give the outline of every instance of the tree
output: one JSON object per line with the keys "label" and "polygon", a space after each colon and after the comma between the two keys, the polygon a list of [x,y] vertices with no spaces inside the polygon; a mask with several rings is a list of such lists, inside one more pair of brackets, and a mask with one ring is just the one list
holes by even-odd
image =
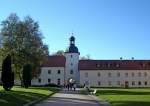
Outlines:
{"label": "tree", "polygon": [[89,54],[85,55],[87,56],[81,56],[80,59],[83,60],[91,60],[91,58]]}
{"label": "tree", "polygon": [[31,84],[31,72],[32,68],[30,64],[26,64],[23,68],[23,81],[25,88],[28,88]]}
{"label": "tree", "polygon": [[8,54],[10,54],[13,58],[13,69],[15,72],[19,77],[22,83],[23,81],[23,77],[22,79],[23,71],[23,66],[27,64],[33,65],[32,66],[32,77],[35,77],[37,74],[39,70],[40,66],[44,60],[46,56],[50,55],[49,54],[48,50],[48,46],[44,44],[42,40],[44,38],[39,30],[39,26],[38,22],[35,22],[32,18],[28,16],[21,20],[19,18],[16,14],[11,14],[7,19],[2,22],[1,27],[1,34],[3,37],[3,44],[2,51],[4,56]]}
{"label": "tree", "polygon": [[4,60],[2,66],[2,78],[3,88],[7,91],[8,91],[13,87],[14,81],[14,73],[12,72],[11,65],[11,57],[9,54]]}
{"label": "tree", "polygon": [[53,55],[63,56],[64,54],[64,50],[58,50],[58,51],[52,54]]}

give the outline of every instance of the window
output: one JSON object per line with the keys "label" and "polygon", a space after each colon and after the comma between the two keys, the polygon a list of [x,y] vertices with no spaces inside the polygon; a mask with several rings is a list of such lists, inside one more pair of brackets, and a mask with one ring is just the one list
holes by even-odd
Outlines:
{"label": "window", "polygon": [[109,81],[108,84],[110,87],[112,85],[111,81]]}
{"label": "window", "polygon": [[134,77],[134,73],[132,72],[131,76],[132,74],[132,77]]}
{"label": "window", "polygon": [[120,81],[119,82],[118,80],[117,85],[120,85]]}
{"label": "window", "polygon": [[116,64],[117,69],[120,65],[118,64]]}
{"label": "window", "polygon": [[51,70],[48,70],[48,74],[51,74]]}
{"label": "window", "polygon": [[146,86],[148,84],[146,80],[144,83]]}
{"label": "window", "polygon": [[135,85],[135,81],[132,81],[132,85]]}
{"label": "window", "polygon": [[101,75],[99,71],[97,75],[99,78]]}
{"label": "window", "polygon": [[117,77],[120,77],[120,73],[117,73]]}
{"label": "window", "polygon": [[39,77],[38,82],[41,83],[41,79]]}
{"label": "window", "polygon": [[48,83],[51,83],[51,79],[48,79]]}
{"label": "window", "polygon": [[71,54],[71,59],[73,57]]}
{"label": "window", "polygon": [[60,79],[57,79],[57,85],[60,85]]}
{"label": "window", "polygon": [[99,80],[98,83],[99,87],[101,84],[101,82]]}
{"label": "window", "polygon": [[71,63],[71,66],[73,66],[73,63]]}
{"label": "window", "polygon": [[128,77],[128,73],[125,73],[125,76]]}
{"label": "window", "polygon": [[85,73],[85,77],[88,77],[88,73]]}
{"label": "window", "polygon": [[96,67],[100,67],[100,64],[96,64]]}
{"label": "window", "polygon": [[85,81],[85,85],[89,85],[89,81]]}
{"label": "window", "polygon": [[108,76],[111,77],[111,73],[108,73]]}
{"label": "window", "polygon": [[147,75],[147,73],[145,71],[144,74],[145,78]]}
{"label": "window", "polygon": [[138,76],[141,77],[141,72],[140,73],[139,71]]}
{"label": "window", "polygon": [[139,80],[138,85],[141,85],[141,82]]}
{"label": "window", "polygon": [[110,67],[110,64],[108,62],[107,67]]}
{"label": "window", "polygon": [[73,74],[73,70],[70,70],[70,74]]}
{"label": "window", "polygon": [[60,74],[61,73],[59,69],[57,73]]}

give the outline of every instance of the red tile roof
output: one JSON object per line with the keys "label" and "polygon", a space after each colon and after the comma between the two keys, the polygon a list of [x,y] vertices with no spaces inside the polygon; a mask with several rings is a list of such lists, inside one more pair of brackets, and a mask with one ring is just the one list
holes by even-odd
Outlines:
{"label": "red tile roof", "polygon": [[66,60],[64,56],[49,56],[45,61],[42,66],[43,67],[65,67],[65,62]]}
{"label": "red tile roof", "polygon": [[79,63],[79,70],[150,70],[150,60],[80,60]]}

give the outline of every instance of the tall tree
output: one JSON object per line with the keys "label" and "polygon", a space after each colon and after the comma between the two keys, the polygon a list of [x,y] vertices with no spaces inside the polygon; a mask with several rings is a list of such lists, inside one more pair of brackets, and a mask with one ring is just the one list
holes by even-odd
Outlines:
{"label": "tall tree", "polygon": [[11,63],[11,57],[9,54],[4,60],[2,66],[2,81],[3,87],[6,91],[10,90],[13,86],[14,82],[14,73],[12,72]]}
{"label": "tall tree", "polygon": [[3,55],[11,54],[11,55],[13,58],[13,68],[15,72],[16,73],[18,74],[21,81],[23,81],[22,77],[23,71],[23,66],[26,64],[30,64],[33,66],[32,71],[32,77],[33,77],[39,73],[39,68],[43,61],[45,57],[49,55],[48,48],[48,46],[43,43],[42,39],[43,37],[40,31],[39,30],[39,26],[38,22],[35,22],[32,18],[28,16],[21,20],[19,18],[16,14],[11,14],[7,19],[2,22],[1,34],[3,37],[3,45],[2,52],[3,50]]}

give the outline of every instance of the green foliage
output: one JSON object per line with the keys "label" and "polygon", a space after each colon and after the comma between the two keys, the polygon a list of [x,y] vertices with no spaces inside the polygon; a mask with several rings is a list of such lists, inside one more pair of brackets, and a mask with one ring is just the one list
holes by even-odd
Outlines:
{"label": "green foliage", "polygon": [[148,88],[135,88],[125,89],[115,88],[117,89],[113,88],[96,88],[97,90],[96,96],[102,101],[102,99],[105,100],[109,101],[111,104],[111,106],[150,106],[150,89]]}
{"label": "green foliage", "polygon": [[11,65],[11,56],[9,55],[5,58],[7,59],[4,59],[2,66],[2,79],[3,87],[6,91],[10,90],[13,86],[14,82],[14,73],[12,72]]}
{"label": "green foliage", "polygon": [[41,100],[45,98],[45,99],[53,94],[59,90],[57,88],[45,87],[31,87],[27,89],[20,87],[14,86],[11,91],[7,92],[3,90],[2,86],[0,86],[0,106],[21,106],[25,105],[25,104],[33,101],[36,100],[40,99]]}
{"label": "green foliage", "polygon": [[62,50],[58,50],[58,51],[52,54],[53,55],[57,55],[55,56],[59,55],[57,56],[63,56],[64,55],[64,51]]}
{"label": "green foliage", "polygon": [[32,77],[36,76],[39,71],[40,66],[45,58],[45,57],[49,55],[48,48],[48,46],[43,43],[42,38],[43,38],[41,33],[39,30],[39,26],[38,22],[35,22],[32,18],[28,16],[23,19],[25,20],[20,20],[18,16],[15,14],[11,14],[8,18],[1,23],[1,34],[3,37],[3,42],[2,53],[3,57],[7,56],[7,54],[10,54],[12,56],[13,60],[13,68],[14,72],[18,74],[22,82],[22,76],[23,66],[28,63],[32,65],[33,68]]}
{"label": "green foliage", "polygon": [[32,68],[30,64],[28,64],[24,66],[23,69],[23,81],[25,88],[28,88],[31,84],[31,74]]}

